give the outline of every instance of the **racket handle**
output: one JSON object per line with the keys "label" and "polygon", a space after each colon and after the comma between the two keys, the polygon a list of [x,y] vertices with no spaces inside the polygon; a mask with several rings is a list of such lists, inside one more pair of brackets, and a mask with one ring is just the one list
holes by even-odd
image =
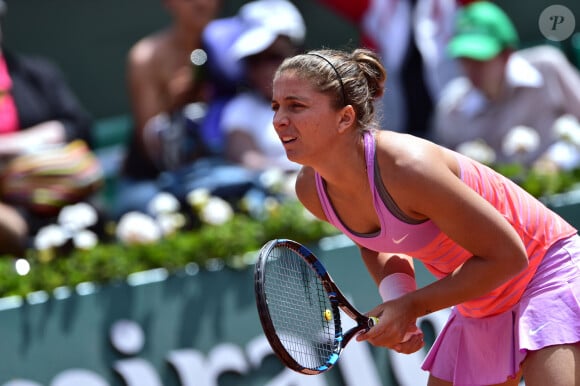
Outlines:
{"label": "racket handle", "polygon": [[378,324],[379,322],[379,318],[372,316],[370,317],[369,318],[369,329]]}

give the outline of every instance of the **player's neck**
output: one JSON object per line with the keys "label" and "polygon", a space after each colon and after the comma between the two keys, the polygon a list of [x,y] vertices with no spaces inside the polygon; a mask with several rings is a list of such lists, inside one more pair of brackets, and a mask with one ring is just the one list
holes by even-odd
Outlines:
{"label": "player's neck", "polygon": [[[341,158],[334,157],[330,158],[328,162],[320,166],[316,169],[323,178],[330,189],[346,193],[350,191],[357,191],[362,186],[368,183],[366,159],[364,153],[364,146],[362,142],[355,144],[349,144],[349,149],[345,149],[337,153],[337,149],[330,150],[331,154],[344,154]],[[352,151],[352,146],[355,146],[356,151]]]}

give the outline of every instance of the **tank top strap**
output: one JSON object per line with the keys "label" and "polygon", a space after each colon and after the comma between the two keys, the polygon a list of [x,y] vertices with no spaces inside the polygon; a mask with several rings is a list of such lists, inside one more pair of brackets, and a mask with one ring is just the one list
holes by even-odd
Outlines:
{"label": "tank top strap", "polygon": [[374,134],[370,131],[365,131],[363,135],[366,166],[369,183],[371,187],[375,187],[375,172],[374,174],[375,166],[375,139]]}

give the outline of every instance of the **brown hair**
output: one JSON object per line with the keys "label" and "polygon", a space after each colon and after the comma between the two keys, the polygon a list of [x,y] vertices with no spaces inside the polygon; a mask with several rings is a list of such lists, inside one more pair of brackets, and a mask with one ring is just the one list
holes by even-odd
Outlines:
{"label": "brown hair", "polygon": [[375,52],[368,49],[359,48],[350,52],[328,49],[316,50],[288,58],[281,64],[276,73],[275,78],[285,71],[295,71],[299,77],[311,81],[319,92],[332,96],[334,107],[338,109],[350,104],[357,114],[357,124],[360,129],[365,130],[378,125],[374,102],[383,95],[386,78],[386,71],[379,57]]}

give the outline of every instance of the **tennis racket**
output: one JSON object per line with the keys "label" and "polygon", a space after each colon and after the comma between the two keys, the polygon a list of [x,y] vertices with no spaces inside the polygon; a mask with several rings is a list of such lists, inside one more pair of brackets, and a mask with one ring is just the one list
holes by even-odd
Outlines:
{"label": "tennis racket", "polygon": [[[258,312],[264,332],[274,352],[286,367],[301,373],[312,375],[327,371],[335,365],[342,351],[353,337],[363,331],[367,331],[378,322],[377,318],[365,316],[355,309],[340,291],[321,262],[305,247],[299,243],[288,239],[276,239],[268,242],[261,248],[255,268],[255,292]],[[356,326],[343,331],[340,309],[356,322]]]}

